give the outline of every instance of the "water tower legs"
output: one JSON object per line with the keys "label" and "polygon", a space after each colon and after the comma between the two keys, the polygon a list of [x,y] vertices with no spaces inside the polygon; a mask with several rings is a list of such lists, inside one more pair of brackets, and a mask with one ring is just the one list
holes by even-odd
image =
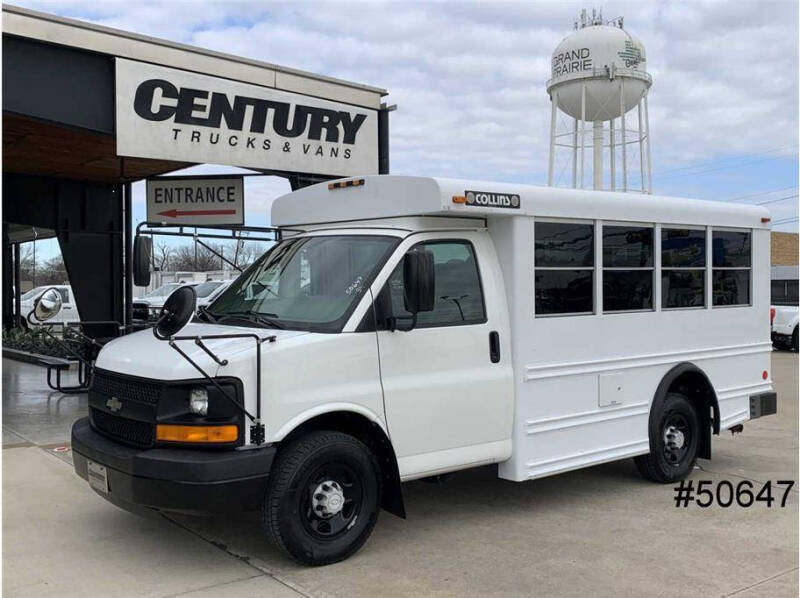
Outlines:
{"label": "water tower legs", "polygon": [[613,118],[609,121],[610,123],[610,188],[612,191],[616,190],[615,169],[615,155],[616,151],[615,144],[615,126]]}
{"label": "water tower legs", "polygon": [[585,82],[582,86],[581,103],[580,135],[580,188],[583,189],[585,180],[584,171],[584,166],[585,162],[584,158],[586,142],[585,144],[586,104],[586,85]]}
{"label": "water tower legs", "polygon": [[644,95],[645,124],[646,126],[646,147],[647,165],[648,193],[653,194],[651,162],[651,155],[650,150],[651,146],[650,127],[649,121],[648,98],[649,90],[647,90]]}
{"label": "water tower legs", "polygon": [[593,188],[596,190],[603,190],[603,121],[593,121]]}
{"label": "water tower legs", "polygon": [[645,174],[645,160],[644,143],[645,133],[643,127],[642,100],[640,100],[637,107],[638,117],[638,133],[640,166],[641,184],[641,193],[647,193],[647,182]]}
{"label": "water tower legs", "polygon": [[[549,186],[570,186],[576,189],[610,190],[614,191],[652,193],[650,134],[647,91],[628,112],[636,111],[632,128],[627,114],[619,115],[625,106],[625,79],[619,80],[619,95],[595,97],[588,86],[583,85],[580,92],[577,116],[559,121],[558,90],[551,90],[550,151],[547,178]],[[619,101],[619,111],[596,108],[599,102],[616,106]],[[638,158],[635,152],[629,158],[628,145],[638,148]],[[629,166],[635,178],[629,182]],[[591,184],[587,181],[589,173],[587,169],[591,169]],[[605,151],[609,152],[607,161]]]}
{"label": "water tower legs", "polygon": [[554,92],[551,98],[552,110],[551,117],[550,140],[550,150],[548,172],[548,186],[553,186],[554,176],[554,164],[556,141],[557,106],[558,101],[557,92]]}
{"label": "water tower legs", "polygon": [[572,188],[577,188],[577,158],[578,136],[578,120],[576,117],[574,120],[573,138],[572,147]]}
{"label": "water tower legs", "polygon": [[620,78],[620,103],[621,125],[621,140],[622,162],[622,191],[627,193],[627,161],[626,148],[627,144],[626,129],[626,123],[625,104],[624,100],[625,96],[624,78]]}

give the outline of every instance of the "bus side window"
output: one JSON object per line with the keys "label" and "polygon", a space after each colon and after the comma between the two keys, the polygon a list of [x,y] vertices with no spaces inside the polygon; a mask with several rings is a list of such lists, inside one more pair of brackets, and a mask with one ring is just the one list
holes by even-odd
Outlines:
{"label": "bus side window", "polygon": [[534,233],[534,265],[535,315],[574,315],[594,313],[594,294],[593,289],[595,257],[594,252],[594,222],[546,222],[536,221]]}
{"label": "bus side window", "polygon": [[712,232],[712,245],[713,257],[712,278],[713,306],[750,305],[751,262],[751,232],[737,231],[716,231]]}
{"label": "bus side window", "polygon": [[705,307],[706,230],[662,228],[661,241],[662,266],[661,270],[662,284],[662,309],[678,308]]}

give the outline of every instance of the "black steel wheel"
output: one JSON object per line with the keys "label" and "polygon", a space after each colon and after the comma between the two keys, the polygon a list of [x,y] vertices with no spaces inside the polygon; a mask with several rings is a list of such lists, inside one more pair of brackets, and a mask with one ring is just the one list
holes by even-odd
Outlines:
{"label": "black steel wheel", "polygon": [[310,534],[322,540],[329,540],[344,535],[360,514],[364,495],[362,484],[358,475],[347,463],[338,461],[325,463],[309,474],[304,481],[307,492],[299,493],[298,498],[300,502],[299,509],[303,523]]}
{"label": "black steel wheel", "polygon": [[374,456],[366,446],[354,437],[335,431],[315,431],[296,439],[279,452],[272,469],[262,512],[263,525],[276,545],[297,561],[309,565],[324,565],[342,560],[353,554],[366,542],[377,520],[381,493],[381,479],[379,466]]}
{"label": "black steel wheel", "polygon": [[667,463],[674,466],[678,465],[684,461],[690,447],[693,432],[686,416],[682,412],[673,411],[668,416],[662,427],[663,440],[662,444],[664,457]]}
{"label": "black steel wheel", "polygon": [[700,436],[699,420],[693,404],[683,395],[678,393],[668,393],[664,400],[653,408],[658,410],[651,419],[649,428],[651,453],[634,458],[637,468],[643,477],[659,483],[669,483],[685,478],[692,470],[697,458]]}

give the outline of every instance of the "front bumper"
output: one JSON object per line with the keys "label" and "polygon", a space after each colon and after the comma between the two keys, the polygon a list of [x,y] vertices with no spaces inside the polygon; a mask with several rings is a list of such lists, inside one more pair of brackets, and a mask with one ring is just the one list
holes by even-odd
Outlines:
{"label": "front bumper", "polygon": [[264,495],[272,463],[277,450],[276,446],[266,446],[261,448],[217,451],[210,450],[162,448],[140,449],[118,443],[98,433],[91,428],[88,418],[81,418],[72,427],[72,444],[74,467],[77,474],[88,481],[88,461],[105,466],[107,472],[109,493],[97,491],[100,496],[127,510],[138,511],[142,508],[196,514],[215,514],[257,509]]}

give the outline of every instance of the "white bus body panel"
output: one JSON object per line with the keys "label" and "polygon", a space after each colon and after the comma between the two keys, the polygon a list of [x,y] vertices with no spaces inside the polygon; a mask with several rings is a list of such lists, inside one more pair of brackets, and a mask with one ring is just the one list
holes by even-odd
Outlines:
{"label": "white bus body panel", "polygon": [[516,394],[512,458],[499,465],[499,476],[513,480],[530,479],[649,452],[648,419],[655,392],[664,375],[674,366],[688,361],[706,373],[718,397],[722,430],[749,420],[749,395],[771,389],[771,380],[762,380],[762,372],[769,371],[771,345],[768,334],[769,286],[769,230],[753,230],[752,299],[751,306],[710,308],[710,273],[707,269],[706,287],[707,307],[701,308],[568,316],[534,317],[533,283],[533,218],[489,218],[489,229],[497,244],[509,298]]}
{"label": "white bus body panel", "polygon": [[[487,225],[502,270],[507,300],[513,362],[514,408],[511,457],[499,464],[499,475],[510,480],[525,480],[649,452],[648,419],[655,392],[664,375],[677,364],[690,362],[704,372],[713,386],[719,403],[721,430],[749,419],[749,395],[771,390],[771,379],[762,380],[762,372],[769,372],[769,212],[762,207],[734,205],[730,203],[485,182],[394,176],[365,176],[359,186],[331,189],[324,185],[311,186],[275,200],[271,218],[276,225],[303,228],[354,226],[358,223],[415,230],[419,217],[434,217],[443,222],[454,217],[477,219]],[[711,308],[712,252],[707,248],[705,308],[660,310],[660,277],[654,281],[654,311],[603,314],[598,300],[602,282],[602,268],[595,267],[595,311],[594,315],[534,317],[533,242],[535,218],[575,219],[620,224],[652,224],[658,232],[662,225],[704,228],[708,237],[713,229],[728,228],[752,231],[751,305]],[[520,209],[469,206],[453,200],[468,190],[520,195]],[[602,239],[595,234],[595,256],[602,255]],[[661,259],[657,234],[656,239],[656,272]],[[461,448],[466,467],[468,447]]]}

